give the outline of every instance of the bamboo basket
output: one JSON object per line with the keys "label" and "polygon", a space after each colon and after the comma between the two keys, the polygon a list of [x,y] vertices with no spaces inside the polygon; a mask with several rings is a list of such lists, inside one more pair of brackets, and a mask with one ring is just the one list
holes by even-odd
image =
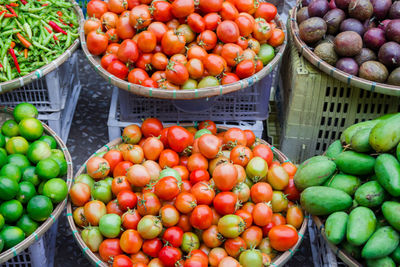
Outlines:
{"label": "bamboo basket", "polygon": [[[39,239],[53,224],[62,212],[67,202],[67,198],[61,202],[57,204],[52,213],[47,220],[43,222],[37,230],[27,237],[21,242],[15,246],[5,251],[0,254],[0,263],[3,263],[16,256],[27,248]],[[59,149],[63,151],[65,159],[67,163],[67,170],[66,179],[68,190],[72,187],[73,170],[72,159],[66,146],[60,137],[48,126],[42,122],[44,129],[44,133],[48,134],[55,138]],[[8,119],[12,119],[12,113],[13,109],[4,106],[0,106],[0,121],[1,123]]]}
{"label": "bamboo basket", "polygon": [[[73,234],[80,248],[85,256],[90,260],[93,265],[98,266],[105,267],[109,266],[106,262],[102,261],[98,253],[94,253],[90,250],[82,239],[80,234],[81,230],[76,226],[72,216],[73,210],[71,202],[69,198],[67,206],[67,218]],[[296,244],[292,248],[278,256],[272,261],[271,266],[277,267],[282,266],[292,257],[297,250],[301,243],[304,237],[305,232],[307,228],[307,220],[308,219],[304,218],[303,222],[298,232],[299,238]],[[96,151],[91,157],[101,154],[111,149],[116,147],[123,142],[121,138],[117,138]],[[264,144],[268,145],[272,150],[274,154],[274,158],[282,162],[290,161],[283,153],[263,140],[259,140]],[[85,172],[87,160],[81,167],[74,177],[76,177]],[[229,129],[228,127],[219,127],[218,130],[221,131],[225,131]],[[189,124],[183,124],[180,126],[192,126]]]}
{"label": "bamboo basket", "polygon": [[[21,87],[30,83],[35,80],[39,79],[56,69],[66,61],[79,46],[79,38],[76,38],[75,40],[67,50],[56,59],[48,64],[43,66],[40,68],[24,76],[6,82],[0,83],[0,94],[8,92]],[[67,0],[72,3],[74,10],[78,17],[79,22],[83,20],[84,17],[81,9],[78,3],[74,0]],[[79,27],[83,27],[83,24],[79,23]],[[78,28],[78,33],[80,30]]]}
{"label": "bamboo basket", "polygon": [[363,265],[344,251],[339,248],[335,245],[330,242],[329,241],[326,236],[324,224],[318,216],[312,216],[312,218],[323,237],[325,241],[332,250],[336,256],[340,258],[347,266],[352,267],[362,267]]}
{"label": "bamboo basket", "polygon": [[338,80],[349,85],[364,89],[370,91],[390,95],[396,96],[400,96],[400,86],[396,86],[387,84],[374,82],[355,76],[349,74],[338,69],[322,60],[317,56],[314,53],[307,44],[300,39],[299,35],[299,31],[298,24],[296,20],[298,7],[301,7],[301,0],[297,0],[296,7],[292,10],[290,18],[290,31],[293,37],[294,42],[301,55],[303,56],[310,62],[315,66],[324,72]]}
{"label": "bamboo basket", "polygon": [[[275,49],[276,53],[274,59],[267,64],[262,70],[252,76],[234,83],[226,85],[222,85],[215,87],[211,87],[198,89],[184,90],[169,90],[158,88],[152,88],[130,83],[129,82],[118,78],[111,74],[101,66],[100,62],[101,58],[97,56],[93,56],[88,50],[86,42],[86,37],[83,31],[80,32],[80,38],[83,50],[88,60],[96,72],[99,74],[111,84],[135,94],[147,97],[152,97],[166,99],[197,99],[221,95],[233,92],[253,85],[273,71],[274,69],[279,63],[286,48],[288,38],[287,37],[286,24],[276,15],[275,21],[277,24],[278,28],[282,29],[285,34],[285,39],[283,44]],[[82,19],[81,26],[85,21]]]}

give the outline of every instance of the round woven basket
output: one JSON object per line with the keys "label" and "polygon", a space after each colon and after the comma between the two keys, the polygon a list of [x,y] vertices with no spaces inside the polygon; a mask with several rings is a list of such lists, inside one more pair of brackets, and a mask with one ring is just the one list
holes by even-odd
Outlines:
{"label": "round woven basket", "polygon": [[[3,263],[16,256],[27,248],[39,239],[53,224],[59,216],[63,210],[67,202],[67,198],[55,207],[52,213],[48,219],[42,223],[38,229],[26,238],[20,243],[13,247],[5,251],[0,254],[0,263]],[[60,137],[50,128],[46,124],[42,123],[44,129],[44,133],[53,137],[54,137],[57,143],[57,146],[64,154],[65,159],[67,163],[67,173],[65,177],[68,188],[68,192],[72,185],[73,171],[72,159],[66,146]],[[2,106],[0,106],[0,123],[13,118],[12,113],[13,109]]]}
{"label": "round woven basket", "polygon": [[352,267],[361,267],[364,266],[348,254],[342,250],[340,249],[335,245],[330,242],[329,241],[326,236],[325,231],[324,223],[322,221],[318,216],[312,216],[314,222],[321,233],[325,241],[329,246],[337,257],[339,257],[347,266]]}
{"label": "round woven basket", "polygon": [[367,90],[374,92],[385,94],[389,95],[400,96],[400,86],[396,86],[387,84],[374,82],[355,76],[349,74],[338,69],[322,60],[316,55],[314,53],[307,44],[300,39],[299,32],[298,24],[296,20],[298,7],[301,7],[301,0],[297,0],[296,7],[292,10],[290,18],[290,31],[293,38],[295,44],[300,53],[304,57],[315,66],[324,72],[338,80],[349,85]]}
{"label": "round woven basket", "polygon": [[[87,246],[81,237],[81,230],[76,226],[72,216],[73,211],[72,204],[70,200],[68,200],[67,209],[67,218],[73,234],[77,242],[83,253],[91,262],[97,266],[105,267],[109,265],[101,259],[98,253],[93,253]],[[285,252],[280,255],[274,259],[271,265],[276,267],[284,265],[294,254],[296,252],[302,241],[307,227],[307,219],[304,219],[302,224],[298,232],[299,238],[296,244],[292,248]],[[91,157],[105,152],[111,149],[116,147],[123,142],[121,138],[117,138],[101,148],[94,153]],[[268,145],[272,150],[274,154],[275,159],[279,160],[280,162],[284,162],[289,160],[283,153],[263,140],[259,140],[264,144]],[[76,177],[85,172],[86,161],[81,167],[74,177]],[[221,131],[225,131],[230,128],[221,127],[217,130]],[[190,124],[183,124],[180,126],[190,126]]]}
{"label": "round woven basket", "polygon": [[[238,82],[226,85],[222,85],[215,87],[210,87],[198,89],[184,90],[169,90],[158,88],[152,88],[130,83],[129,82],[118,78],[112,75],[100,65],[101,58],[97,56],[93,56],[88,50],[86,42],[86,37],[83,31],[80,32],[80,37],[83,50],[87,58],[97,73],[98,73],[111,84],[135,94],[147,97],[152,97],[166,99],[194,99],[203,98],[221,95],[229,93],[251,86],[266,76],[277,66],[281,59],[287,44],[287,40],[288,40],[285,23],[276,15],[275,21],[277,24],[278,28],[282,29],[285,34],[285,39],[283,44],[275,49],[276,53],[274,59],[267,64],[262,70],[248,78],[241,80]],[[82,18],[81,25],[85,22]]]}
{"label": "round woven basket", "polygon": [[[0,94],[5,93],[30,83],[35,80],[39,79],[57,68],[65,62],[79,46],[79,38],[77,38],[67,50],[61,55],[56,59],[50,63],[22,77],[1,83],[0,84]],[[82,21],[84,17],[81,9],[78,4],[75,0],[67,0],[73,3],[74,10],[78,17],[79,21]],[[82,27],[82,24],[80,22],[79,27]]]}

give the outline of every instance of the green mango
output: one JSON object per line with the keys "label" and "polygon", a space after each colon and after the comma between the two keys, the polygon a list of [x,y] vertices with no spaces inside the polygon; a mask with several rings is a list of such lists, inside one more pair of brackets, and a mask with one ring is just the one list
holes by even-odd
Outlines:
{"label": "green mango", "polygon": [[387,119],[379,121],[373,128],[370,133],[369,142],[372,148],[377,152],[386,152],[391,150],[397,146],[400,141],[400,113],[399,113]]}
{"label": "green mango", "polygon": [[358,207],[350,212],[347,227],[346,233],[347,239],[350,243],[354,245],[359,246],[367,242],[368,240],[374,232],[376,228],[376,218],[374,212],[368,208],[364,207]]}
{"label": "green mango", "polygon": [[361,248],[359,246],[355,246],[351,244],[346,240],[342,242],[341,246],[344,251],[355,259],[360,259],[361,257]]}
{"label": "green mango", "polygon": [[365,245],[362,250],[362,257],[366,259],[375,259],[385,257],[391,254],[397,247],[399,243],[399,235],[396,230],[390,226],[386,226],[378,229],[370,238]]}
{"label": "green mango", "polygon": [[330,187],[338,189],[343,191],[352,196],[356,191],[359,186],[360,186],[361,182],[359,178],[355,176],[344,174],[336,174],[325,183],[324,185]]}
{"label": "green mango", "polygon": [[343,148],[341,143],[340,140],[336,140],[327,148],[326,153],[325,155],[329,158],[331,159],[335,159],[342,151],[343,153]]}
{"label": "green mango", "polygon": [[345,173],[355,175],[367,175],[373,173],[375,162],[375,158],[371,156],[364,154],[352,151],[345,151],[340,154],[335,160],[335,162],[339,170]]}
{"label": "green mango", "polygon": [[396,267],[396,265],[394,261],[389,257],[383,257],[385,258],[375,259],[369,259],[366,261],[367,265],[367,267]]}
{"label": "green mango", "polygon": [[328,217],[325,223],[325,232],[327,239],[331,242],[336,245],[342,242],[344,238],[346,235],[346,231],[348,219],[348,214],[344,212],[334,212]]}
{"label": "green mango", "polygon": [[385,191],[381,185],[376,181],[370,181],[360,186],[355,193],[355,199],[359,205],[366,207],[376,207],[382,204],[385,199],[386,194]]}
{"label": "green mango", "polygon": [[340,141],[345,144],[350,144],[351,142],[351,138],[359,131],[365,129],[371,129],[380,121],[375,120],[372,120],[368,121],[360,122],[356,124],[350,126],[344,130],[341,136]]}
{"label": "green mango", "polygon": [[382,154],[376,158],[375,171],[378,181],[382,186],[387,191],[393,196],[396,197],[400,196],[400,164],[394,156],[390,154]]}
{"label": "green mango", "polygon": [[303,163],[297,171],[294,177],[294,182],[296,186],[299,190],[303,190],[311,186],[315,186],[323,184],[336,170],[336,166],[334,162],[326,157],[323,159],[319,157],[318,159],[307,161]]}
{"label": "green mango", "polygon": [[369,143],[369,136],[372,129],[373,128],[366,128],[356,132],[352,137],[350,142],[351,148],[357,152],[361,152],[361,153],[370,151],[372,149]]}
{"label": "green mango", "polygon": [[400,231],[400,203],[395,201],[387,201],[383,203],[381,207],[382,213],[385,218],[392,227],[393,227],[398,231]]}
{"label": "green mango", "polygon": [[347,209],[351,207],[353,202],[351,197],[346,193],[340,190],[333,188],[321,186],[314,186],[306,189],[301,193],[300,201],[302,206],[304,207],[306,211],[313,215],[328,215],[334,212],[338,211],[342,211]]}
{"label": "green mango", "polygon": [[397,264],[400,264],[400,246],[396,246],[398,247],[394,250],[390,256]]}

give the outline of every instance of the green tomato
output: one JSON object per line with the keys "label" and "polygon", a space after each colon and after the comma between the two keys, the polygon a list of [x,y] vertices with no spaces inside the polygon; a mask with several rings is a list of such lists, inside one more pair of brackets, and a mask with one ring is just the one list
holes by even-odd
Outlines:
{"label": "green tomato", "polygon": [[84,183],[88,185],[89,185],[90,188],[93,189],[95,182],[93,178],[92,178],[87,174],[83,174],[79,175],[79,176],[75,178],[75,183],[80,183],[78,182]]}
{"label": "green tomato", "polygon": [[181,247],[182,251],[188,253],[193,250],[198,249],[199,249],[200,245],[200,242],[198,237],[195,233],[191,232],[185,232],[183,235]]}
{"label": "green tomato", "polygon": [[111,189],[113,178],[111,177],[106,177],[104,180]]}
{"label": "green tomato", "polygon": [[120,233],[121,229],[121,219],[119,215],[115,214],[105,214],[100,218],[99,225],[99,229],[102,235],[108,238],[113,238],[117,237]]}
{"label": "green tomato", "polygon": [[95,226],[91,226],[86,228],[81,232],[81,236],[86,245],[87,245],[92,252],[98,252],[99,248],[100,245],[103,240],[103,238],[102,234],[99,229],[100,228]]}
{"label": "green tomato", "polygon": [[196,80],[192,79],[189,78],[182,86],[181,88],[184,89],[196,89],[198,84]]}
{"label": "green tomato", "polygon": [[98,184],[96,183],[92,191],[91,192],[93,199],[102,201],[103,202],[106,204],[111,201],[112,197],[112,192],[110,187],[100,184]]}
{"label": "green tomato", "polygon": [[161,220],[155,216],[151,215],[146,215],[140,220],[137,226],[137,230],[143,239],[152,239],[158,236],[161,232],[163,228],[162,225]]}
{"label": "green tomato", "polygon": [[240,264],[244,267],[261,267],[263,266],[262,255],[258,250],[252,249],[248,249],[240,254],[239,260]]}
{"label": "green tomato", "polygon": [[216,77],[210,76],[206,76],[208,77],[205,77],[199,82],[198,87],[199,88],[213,87],[221,85],[220,84],[220,83]]}
{"label": "green tomato", "polygon": [[249,178],[254,182],[257,182],[262,180],[266,177],[268,170],[268,165],[266,161],[263,158],[259,157],[253,157],[248,163],[246,167],[246,173]]}
{"label": "green tomato", "polygon": [[180,176],[179,172],[174,169],[167,167],[161,171],[159,177],[159,179],[158,180],[168,176],[171,176],[178,180],[180,182],[182,182],[181,176]]}
{"label": "green tomato", "polygon": [[261,60],[264,66],[268,64],[275,56],[275,52],[273,47],[270,45],[266,44],[262,44],[260,48],[260,50],[258,54],[259,59]]}
{"label": "green tomato", "polygon": [[212,132],[207,129],[202,129],[200,130],[199,130],[195,133],[194,138],[196,139],[201,137],[202,135],[207,134],[212,134]]}
{"label": "green tomato", "polygon": [[245,223],[241,217],[237,215],[224,215],[218,222],[218,230],[224,237],[229,238],[235,238],[239,236],[245,229],[246,224]]}

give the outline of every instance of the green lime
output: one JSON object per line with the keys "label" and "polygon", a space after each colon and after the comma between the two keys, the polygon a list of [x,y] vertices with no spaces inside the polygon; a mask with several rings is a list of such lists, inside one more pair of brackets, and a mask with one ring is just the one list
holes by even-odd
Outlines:
{"label": "green lime", "polygon": [[28,159],[32,162],[36,164],[41,160],[48,158],[51,154],[51,151],[50,146],[46,142],[38,140],[38,141],[33,142],[29,147],[29,148],[27,152]]}
{"label": "green lime", "polygon": [[51,156],[50,158],[57,162],[58,166],[59,164],[60,171],[59,176],[62,177],[67,173],[67,170],[68,168],[66,160],[63,158],[58,157],[60,156]]}
{"label": "green lime", "polygon": [[32,165],[31,164],[26,156],[21,154],[12,154],[8,156],[8,163],[11,164],[18,166],[21,170],[23,170],[28,167]]}
{"label": "green lime", "polygon": [[[1,167],[8,163],[8,158],[6,154],[7,153],[3,153],[1,150],[0,153],[0,167]],[[17,155],[19,154],[14,154]]]}
{"label": "green lime", "polygon": [[27,214],[24,214],[18,221],[16,225],[20,228],[22,229],[26,236],[28,236],[32,234],[39,226],[39,224],[35,221],[30,218]]}
{"label": "green lime", "polygon": [[6,143],[5,136],[4,135],[0,133],[0,147],[4,147]]}
{"label": "green lime", "polygon": [[50,158],[47,158],[40,161],[39,161],[36,167],[36,174],[38,174],[39,178],[47,180],[58,176],[60,172],[60,168],[57,162],[54,160]]}
{"label": "green lime", "polygon": [[59,156],[57,157],[65,158],[64,155],[64,153],[59,149],[51,149],[51,156]]}
{"label": "green lime", "polygon": [[19,191],[17,194],[16,199],[22,203],[22,204],[26,204],[32,197],[36,195],[36,191],[35,187],[32,183],[25,181],[21,181],[23,182],[19,183]]}
{"label": "green lime", "polygon": [[18,183],[12,178],[6,177],[4,176],[0,176],[0,199],[3,200],[10,200],[14,198],[17,194],[19,189]]}
{"label": "green lime", "polygon": [[87,184],[92,189],[94,185],[95,181],[87,174],[83,174],[79,175],[79,176],[75,178],[75,183],[79,183],[79,182]]}
{"label": "green lime", "polygon": [[40,184],[40,180],[38,176],[35,172],[36,168],[33,166],[28,166],[30,167],[25,168],[22,174],[22,181],[26,181],[31,183],[35,186],[39,185]]}
{"label": "green lime", "polygon": [[21,217],[23,212],[23,208],[22,204],[18,201],[14,199],[2,203],[0,206],[0,212],[3,216],[5,220],[6,223],[11,223],[15,222]]}
{"label": "green lime", "polygon": [[24,240],[25,239],[25,235],[23,231],[18,227],[14,226],[5,226],[1,232],[0,233],[1,240],[2,238],[4,242],[4,248],[7,249],[13,247]]}
{"label": "green lime", "polygon": [[46,196],[40,195],[36,195],[28,202],[27,209],[28,214],[33,220],[38,221],[44,221],[49,217],[53,210],[53,205],[50,199]]}
{"label": "green lime", "polygon": [[14,119],[18,122],[25,118],[37,118],[38,116],[38,111],[35,106],[29,103],[19,103],[14,109],[13,113]]}
{"label": "green lime", "polygon": [[40,137],[39,140],[43,141],[49,144],[50,148],[52,149],[56,149],[57,147],[57,143],[55,138],[51,136],[47,135],[44,135]]}
{"label": "green lime", "polygon": [[1,231],[5,224],[5,222],[4,218],[2,214],[0,214],[0,231]]}
{"label": "green lime", "polygon": [[46,182],[43,188],[43,194],[51,199],[53,203],[58,203],[64,200],[66,197],[68,193],[68,188],[66,183],[63,179],[57,178],[53,178]]}
{"label": "green lime", "polygon": [[0,176],[4,176],[12,179],[18,183],[20,180],[22,176],[21,169],[17,166],[13,164],[7,164],[3,166],[0,171]]}
{"label": "green lime", "polygon": [[20,136],[16,136],[9,139],[6,143],[6,150],[8,154],[17,154],[15,153],[22,154],[26,154],[28,150],[29,146],[29,144],[26,139]]}
{"label": "green lime", "polygon": [[2,134],[8,137],[11,137],[19,135],[19,130],[17,122],[14,120],[10,120],[12,119],[5,121],[2,126],[1,129]]}
{"label": "green lime", "polygon": [[37,119],[35,118],[26,118],[19,122],[19,129],[20,135],[27,139],[28,140],[32,141],[37,139],[41,137],[44,131],[42,123]]}

